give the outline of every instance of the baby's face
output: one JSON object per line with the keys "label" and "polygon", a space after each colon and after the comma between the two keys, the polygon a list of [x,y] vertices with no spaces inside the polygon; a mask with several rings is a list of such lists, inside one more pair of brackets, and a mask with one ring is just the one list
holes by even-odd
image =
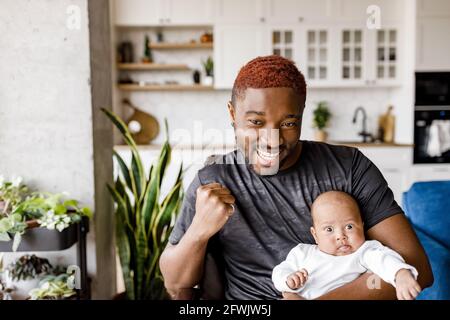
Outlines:
{"label": "baby's face", "polygon": [[338,256],[351,254],[357,250],[365,241],[363,225],[357,205],[350,202],[338,202],[331,201],[329,202],[323,202],[319,205],[315,207],[314,216],[314,226],[310,229],[320,250],[328,254]]}

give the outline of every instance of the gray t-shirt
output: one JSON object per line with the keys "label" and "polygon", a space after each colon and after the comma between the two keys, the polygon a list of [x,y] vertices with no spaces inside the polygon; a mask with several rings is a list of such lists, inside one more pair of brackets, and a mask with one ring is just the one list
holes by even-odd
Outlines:
{"label": "gray t-shirt", "polygon": [[216,158],[216,163],[208,165],[200,170],[186,192],[180,215],[169,239],[171,244],[177,244],[191,223],[195,212],[196,189],[201,185],[217,182],[227,187],[236,198],[235,211],[225,225],[210,241],[209,250],[213,250],[215,255],[221,257],[221,265],[225,279],[225,298],[230,299],[278,299],[282,296],[274,287],[271,278],[272,269],[285,259],[290,250],[300,243],[315,244],[314,239],[309,231],[312,224],[310,209],[312,202],[323,192],[334,190],[347,192],[358,201],[366,231],[387,217],[403,212],[395,200],[392,192],[377,167],[356,148],[306,141],[302,141],[303,147],[300,157],[294,165],[271,176],[258,175],[247,165],[238,160],[242,159],[242,153],[236,150]]}

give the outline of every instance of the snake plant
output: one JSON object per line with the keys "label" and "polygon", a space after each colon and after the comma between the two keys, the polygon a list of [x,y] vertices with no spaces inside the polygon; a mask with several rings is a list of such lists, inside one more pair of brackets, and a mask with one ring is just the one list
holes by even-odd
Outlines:
{"label": "snake plant", "polygon": [[113,185],[108,185],[109,191],[115,203],[116,244],[121,264],[127,299],[134,300],[157,300],[167,298],[159,265],[159,258],[167,243],[182,202],[183,195],[182,180],[183,168],[181,164],[175,183],[165,198],[160,201],[161,196],[160,191],[165,171],[170,163],[171,153],[171,147],[169,143],[167,121],[166,122],[166,140],[161,149],[159,156],[146,175],[144,168],[137,146],[124,122],[117,115],[105,109],[101,109],[119,130],[130,149],[132,155],[131,164],[128,166],[119,154],[115,150],[113,154],[121,171]]}

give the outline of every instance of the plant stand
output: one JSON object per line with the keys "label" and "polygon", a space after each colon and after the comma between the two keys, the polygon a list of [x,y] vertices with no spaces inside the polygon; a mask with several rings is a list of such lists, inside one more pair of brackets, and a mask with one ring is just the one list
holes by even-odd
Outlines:
{"label": "plant stand", "polygon": [[[90,299],[90,282],[87,273],[87,245],[86,236],[89,231],[89,219],[86,217],[82,217],[82,219],[79,223],[73,224],[61,232],[54,230],[50,230],[43,228],[36,228],[28,229],[22,237],[22,240],[16,252],[60,251],[70,248],[73,244],[77,243],[77,261],[80,271],[81,289],[77,290],[77,299]],[[12,252],[12,240],[7,242],[0,242],[0,252]]]}

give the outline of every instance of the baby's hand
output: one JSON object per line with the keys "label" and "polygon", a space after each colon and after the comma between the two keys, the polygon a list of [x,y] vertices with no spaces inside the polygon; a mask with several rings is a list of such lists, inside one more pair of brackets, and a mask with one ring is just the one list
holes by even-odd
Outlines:
{"label": "baby's hand", "polygon": [[421,291],[421,288],[417,281],[414,278],[410,270],[406,269],[402,269],[397,272],[395,279],[396,285],[396,292],[398,300],[414,300]]}
{"label": "baby's hand", "polygon": [[306,269],[302,269],[296,272],[295,272],[288,276],[286,283],[287,284],[289,288],[293,290],[298,289],[304,285],[308,279],[308,273]]}

